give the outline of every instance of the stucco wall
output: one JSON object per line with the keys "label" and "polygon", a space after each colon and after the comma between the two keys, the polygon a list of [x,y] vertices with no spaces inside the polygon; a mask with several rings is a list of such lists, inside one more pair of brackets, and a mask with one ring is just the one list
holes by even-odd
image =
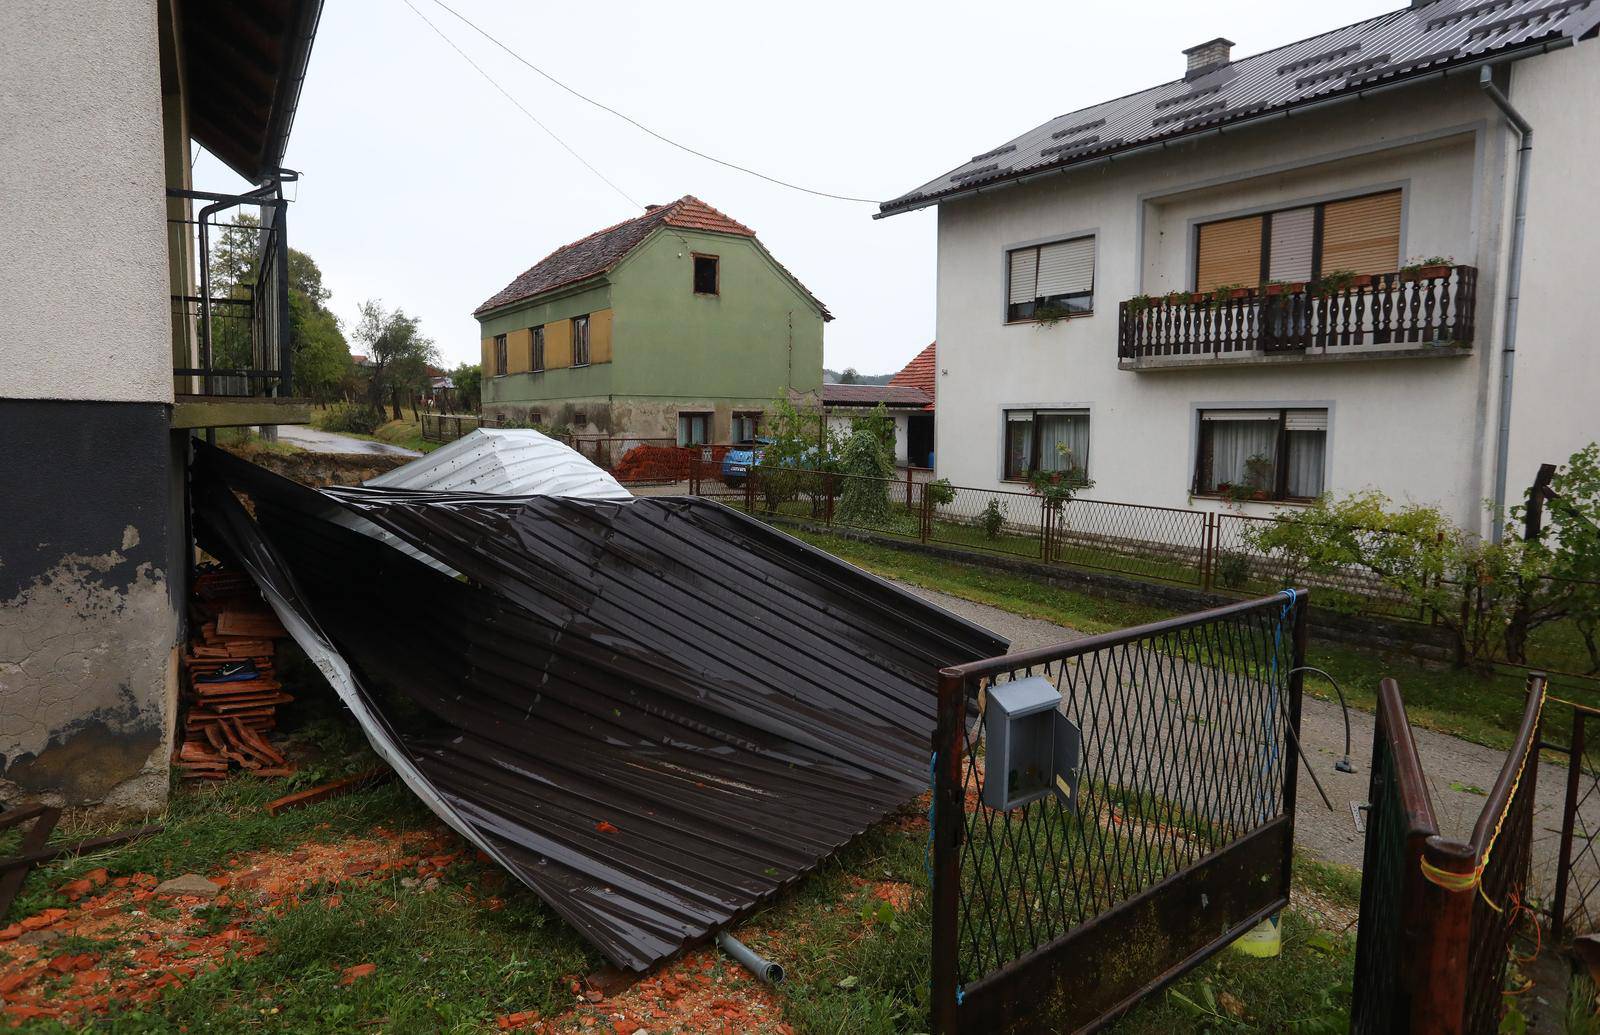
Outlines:
{"label": "stucco wall", "polygon": [[64,804],[104,803],[139,810],[156,809],[165,798],[176,694],[180,625],[174,598],[183,580],[173,569],[184,561],[177,507],[181,505],[182,439],[170,434],[165,406],[153,403],[9,401],[0,404],[0,484],[6,485],[5,520],[0,522],[0,797],[8,801],[38,799]]}
{"label": "stucco wall", "polygon": [[1600,298],[1591,283],[1600,268],[1600,196],[1595,191],[1594,170],[1600,169],[1600,42],[1592,41],[1514,67],[1509,98],[1535,128],[1519,317],[1508,475],[1508,503],[1517,503],[1542,462],[1562,463],[1573,451],[1600,439]]}
{"label": "stucco wall", "polygon": [[6,4],[0,42],[0,238],[5,253],[0,261],[0,397],[171,402],[171,351],[157,6],[154,0],[19,0]]}
{"label": "stucco wall", "polygon": [[[1441,504],[1464,525],[1481,526],[1488,471],[1495,350],[1493,340],[1503,174],[1502,131],[1475,85],[1464,77],[1424,91],[1411,91],[1175,148],[1167,153],[1049,178],[940,207],[938,264],[939,414],[936,449],[939,474],[961,485],[1002,486],[1002,410],[1026,406],[1087,408],[1091,414],[1090,471],[1093,498],[1205,509],[1221,504],[1190,498],[1198,407],[1266,405],[1328,406],[1327,488],[1340,493],[1374,485],[1396,497]],[[1440,252],[1480,268],[1477,347],[1467,355],[1441,358],[1135,372],[1117,369],[1117,304],[1135,294],[1176,288],[1190,276],[1189,228],[1195,219],[1397,185],[1404,190],[1402,258]],[[1004,253],[1009,246],[1085,232],[1098,236],[1094,314],[1049,326],[1004,325]],[[1269,512],[1270,506],[1245,504],[1247,512]]]}

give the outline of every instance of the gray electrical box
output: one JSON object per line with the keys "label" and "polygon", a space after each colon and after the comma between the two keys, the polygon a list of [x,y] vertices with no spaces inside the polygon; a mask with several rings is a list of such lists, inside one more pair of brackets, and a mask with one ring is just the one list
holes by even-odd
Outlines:
{"label": "gray electrical box", "polygon": [[1030,677],[988,687],[984,718],[987,749],[983,801],[989,807],[1002,810],[1015,808],[1054,792],[1070,807],[1076,807],[1078,771],[1081,752],[1081,733],[1077,726],[1060,711],[1061,693],[1044,677]]}

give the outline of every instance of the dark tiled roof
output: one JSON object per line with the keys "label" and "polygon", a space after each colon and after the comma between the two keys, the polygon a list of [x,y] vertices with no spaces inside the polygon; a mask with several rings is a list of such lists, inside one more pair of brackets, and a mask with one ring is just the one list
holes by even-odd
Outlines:
{"label": "dark tiled roof", "polygon": [[821,397],[824,405],[871,406],[880,403],[892,406],[919,406],[931,403],[932,397],[928,392],[912,386],[891,384],[881,385],[846,384],[824,383],[821,387]]}
{"label": "dark tiled roof", "polygon": [[[936,358],[936,341],[924,349],[890,380],[889,386],[911,387],[922,391],[932,400],[936,398],[937,363]],[[934,409],[934,402],[930,401],[927,408]]]}
{"label": "dark tiled roof", "polygon": [[[595,232],[577,241],[557,249],[474,310],[474,316],[521,301],[606,273],[661,226],[729,234],[756,239],[756,232],[691,195],[664,206],[652,206],[642,215]],[[831,318],[826,309],[786,268],[773,259],[778,268],[818,305],[826,318]]]}
{"label": "dark tiled roof", "polygon": [[1426,75],[1454,65],[1470,65],[1501,52],[1577,40],[1593,33],[1600,22],[1600,0],[1439,0],[1422,6],[1395,11],[1250,57],[1235,60],[1190,79],[1179,79],[1061,116],[980,155],[904,195],[880,205],[881,216],[933,205],[948,196],[1053,168],[1063,168],[1138,147],[1352,91]]}

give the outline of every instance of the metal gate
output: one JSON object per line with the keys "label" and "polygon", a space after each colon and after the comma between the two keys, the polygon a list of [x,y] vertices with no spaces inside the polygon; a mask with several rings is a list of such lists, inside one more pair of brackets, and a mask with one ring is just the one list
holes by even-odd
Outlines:
{"label": "metal gate", "polygon": [[[1302,677],[1306,631],[1306,594],[1285,593],[1100,636],[947,669],[941,675],[933,774],[933,1020],[938,1032],[1085,1031],[1097,1029],[1288,904]],[[1072,786],[1007,808],[988,805],[998,788],[986,788],[987,764],[994,759],[988,729],[1006,684],[1037,676],[1060,693],[1059,711],[1082,736]]]}

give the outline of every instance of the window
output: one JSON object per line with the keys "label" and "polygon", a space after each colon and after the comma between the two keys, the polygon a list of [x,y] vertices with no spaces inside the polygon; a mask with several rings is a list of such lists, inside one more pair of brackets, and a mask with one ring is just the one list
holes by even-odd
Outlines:
{"label": "window", "polygon": [[545,327],[541,325],[531,329],[531,364],[530,369],[535,372],[545,370]]}
{"label": "window", "polygon": [[1215,495],[1238,499],[1278,500],[1314,498],[1323,494],[1328,415],[1326,409],[1201,410],[1194,491],[1200,495]]}
{"label": "window", "polygon": [[737,411],[732,414],[731,441],[736,443],[753,441],[759,433],[762,414],[760,411]]}
{"label": "window", "polygon": [[1027,410],[1005,411],[1005,478],[1010,479],[1025,479],[1037,472],[1063,472],[1068,480],[1080,482],[1087,479],[1089,448],[1089,413],[1083,410]]}
{"label": "window", "polygon": [[528,420],[532,424],[536,426],[543,426],[542,411],[534,410],[530,412]]}
{"label": "window", "polygon": [[582,428],[588,426],[588,420],[586,411],[575,411],[573,417],[573,426],[577,428]]}
{"label": "window", "polygon": [[1094,240],[1093,236],[1012,250],[1007,253],[1008,281],[1007,321],[1036,320],[1045,309],[1055,315],[1084,314],[1092,311],[1094,268]]}
{"label": "window", "polygon": [[508,358],[507,335],[501,334],[494,337],[494,376],[505,376],[508,369]]}
{"label": "window", "polygon": [[572,318],[572,366],[585,366],[589,364],[589,316],[585,315]]}
{"label": "window", "polygon": [[1307,281],[1338,269],[1360,274],[1391,272],[1398,268],[1401,203],[1401,191],[1395,190],[1324,203],[1201,224],[1196,229],[1195,290],[1204,292],[1226,285],[1254,286],[1265,281]]}
{"label": "window", "polygon": [[693,289],[695,294],[719,295],[719,258],[715,256],[695,254],[693,258]]}
{"label": "window", "polygon": [[707,444],[711,438],[711,427],[713,414],[708,412],[680,412],[678,419],[678,445],[684,446]]}

